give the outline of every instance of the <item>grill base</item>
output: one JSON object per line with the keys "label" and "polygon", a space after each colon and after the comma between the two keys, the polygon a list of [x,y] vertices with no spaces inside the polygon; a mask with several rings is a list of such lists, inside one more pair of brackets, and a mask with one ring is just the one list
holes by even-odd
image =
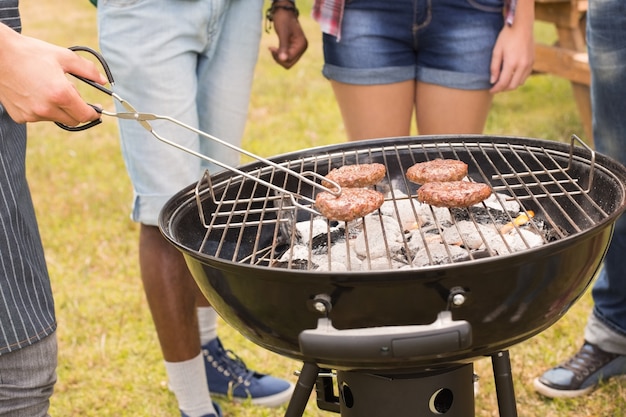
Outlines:
{"label": "grill base", "polygon": [[[331,375],[326,373],[313,363],[305,362],[287,410],[284,417],[302,417],[314,385],[317,393],[317,405],[320,409],[337,413],[344,417],[375,417],[392,415],[396,417],[435,417],[444,415],[448,417],[475,417],[473,364],[469,363],[461,366],[444,368],[434,371],[416,374],[391,373],[385,374],[378,374],[356,371],[337,371],[337,384],[338,396],[335,394]],[[501,351],[491,356],[498,399],[499,412],[500,417],[517,417],[517,412],[508,351]]]}

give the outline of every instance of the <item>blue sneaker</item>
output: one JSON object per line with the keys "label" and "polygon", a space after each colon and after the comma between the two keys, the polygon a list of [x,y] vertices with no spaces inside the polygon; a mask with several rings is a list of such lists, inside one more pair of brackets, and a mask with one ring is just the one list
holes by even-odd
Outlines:
{"label": "blue sneaker", "polygon": [[581,348],[575,355],[565,362],[547,371],[534,381],[534,387],[537,392],[549,398],[572,398],[587,394],[594,390],[601,381],[605,381],[612,377],[626,375],[626,356],[606,352],[591,343],[585,342]]}
{"label": "blue sneaker", "polygon": [[202,347],[208,384],[211,394],[227,396],[236,400],[249,400],[252,404],[270,407],[277,407],[289,401],[295,386],[287,381],[270,376],[258,373],[247,368],[244,362],[231,351],[224,349],[218,337],[217,338]]}
{"label": "blue sneaker", "polygon": [[[221,409],[217,403],[213,402],[213,405],[217,414],[213,413],[202,416],[203,417],[223,417]],[[189,417],[187,414],[181,411],[181,417]]]}

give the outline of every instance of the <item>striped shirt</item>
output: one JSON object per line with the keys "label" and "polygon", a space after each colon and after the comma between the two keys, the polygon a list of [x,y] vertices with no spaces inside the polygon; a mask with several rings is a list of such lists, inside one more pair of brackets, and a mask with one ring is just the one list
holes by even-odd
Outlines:
{"label": "striped shirt", "polygon": [[[319,23],[322,32],[335,36],[339,42],[341,35],[341,27],[345,2],[345,0],[315,0],[315,1],[312,11],[312,18]],[[514,18],[516,5],[518,0],[504,0],[505,21],[508,26],[512,25]]]}
{"label": "striped shirt", "polygon": [[[14,123],[0,103],[0,355],[28,346],[53,333],[56,328],[56,324],[51,287],[38,228],[25,173],[26,145],[26,125]],[[17,30],[22,29],[18,11],[18,0],[0,0],[0,24],[6,24]]]}

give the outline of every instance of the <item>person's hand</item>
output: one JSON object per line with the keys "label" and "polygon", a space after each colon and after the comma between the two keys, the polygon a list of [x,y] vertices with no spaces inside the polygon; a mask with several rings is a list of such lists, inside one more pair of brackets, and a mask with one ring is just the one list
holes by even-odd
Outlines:
{"label": "person's hand", "polygon": [[[287,69],[291,68],[300,58],[304,53],[308,46],[308,42],[297,18],[292,10],[276,9],[273,18],[273,24],[278,37],[279,43],[279,47],[269,47],[270,52],[277,63]],[[292,4],[288,0],[277,4],[285,3],[287,6]]]}
{"label": "person's hand", "polygon": [[0,102],[14,121],[18,123],[41,121],[54,121],[73,126],[99,118],[99,114],[83,100],[73,84],[65,74],[72,73],[105,85],[107,80],[94,63],[65,48],[53,45],[40,40],[21,35],[0,23]]}
{"label": "person's hand", "polygon": [[[513,26],[505,26],[499,35],[493,50],[491,65],[491,82],[493,85],[489,92],[496,93],[515,89],[522,85],[531,73],[534,61],[534,44],[533,29],[534,13],[530,10],[523,10],[519,2]],[[532,2],[528,2],[532,6]]]}

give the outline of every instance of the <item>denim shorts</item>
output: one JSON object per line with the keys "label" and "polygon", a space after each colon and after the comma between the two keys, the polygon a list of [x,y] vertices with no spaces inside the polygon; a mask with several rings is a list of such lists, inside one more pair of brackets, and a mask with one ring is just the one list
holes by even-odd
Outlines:
{"label": "denim shorts", "polygon": [[[98,0],[98,14],[100,49],[109,64],[115,80],[114,91],[139,111],[168,116],[239,147],[245,128],[255,66],[257,61],[262,29],[262,2],[243,0]],[[157,225],[161,208],[173,195],[187,186],[200,180],[205,169],[213,173],[224,168],[158,140],[137,122],[120,119],[119,125],[123,157],[134,189],[132,220],[149,225]],[[187,149],[230,166],[239,164],[240,155],[229,148],[165,121],[150,123],[159,135]]]}
{"label": "denim shorts", "polygon": [[365,85],[385,84],[413,80],[459,89],[477,90],[490,88],[490,65],[493,47],[504,23],[502,0],[347,0],[341,30],[340,40],[325,33],[323,39],[325,64],[323,70],[324,77],[343,83]]}

